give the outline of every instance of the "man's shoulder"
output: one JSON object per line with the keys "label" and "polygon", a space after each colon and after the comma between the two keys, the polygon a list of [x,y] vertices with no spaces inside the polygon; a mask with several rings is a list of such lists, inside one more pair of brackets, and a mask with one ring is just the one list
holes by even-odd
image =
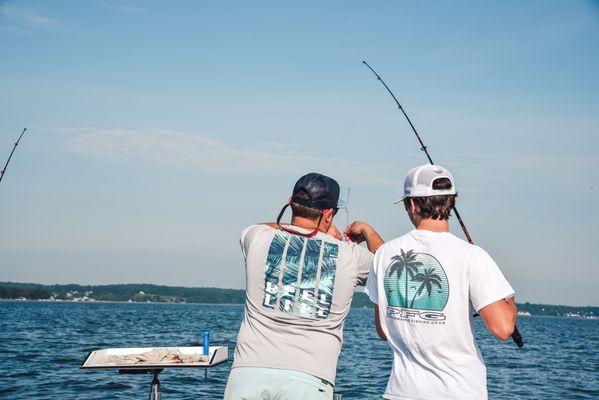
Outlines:
{"label": "man's shoulder", "polygon": [[408,232],[408,233],[390,240],[381,245],[377,251],[377,253],[381,252],[381,253],[389,251],[393,251],[399,248],[401,248],[410,234],[410,232]]}
{"label": "man's shoulder", "polygon": [[250,246],[257,238],[264,237],[264,235],[271,235],[275,229],[265,224],[255,224],[247,227],[241,232],[240,239],[242,246],[247,250]]}
{"label": "man's shoulder", "polygon": [[486,253],[484,249],[479,246],[469,242],[453,234],[448,232],[447,235],[448,246],[452,248],[452,252],[461,252],[464,254],[476,255]]}
{"label": "man's shoulder", "polygon": [[[389,255],[394,255],[403,249],[407,251],[406,246],[410,247],[415,246],[419,247],[417,243],[422,243],[427,241],[427,239],[420,236],[414,231],[410,231],[403,235],[388,241],[379,247],[376,253],[379,257],[386,254]],[[485,253],[483,249],[468,242],[448,232],[443,240],[444,244],[444,247],[450,247],[453,251],[462,252],[460,251],[469,252],[473,251]]]}
{"label": "man's shoulder", "polygon": [[466,251],[471,251],[476,248],[480,249],[481,248],[457,236],[452,233],[448,233],[448,239],[451,244],[451,246],[453,246],[459,249],[462,249]]}
{"label": "man's shoulder", "polygon": [[487,258],[492,259],[491,255],[484,249],[481,247],[477,245],[471,244],[466,242],[468,250],[471,256],[471,259],[479,258]]}
{"label": "man's shoulder", "polygon": [[386,242],[381,245],[377,250],[374,255],[374,265],[377,269],[377,265],[384,264],[392,257],[400,252],[400,248],[401,249],[405,243],[407,234],[397,237]]}
{"label": "man's shoulder", "polygon": [[251,232],[260,232],[264,231],[264,232],[272,230],[275,230],[275,228],[271,227],[267,224],[257,223],[259,224],[254,224],[250,225],[243,229],[241,233],[242,237]]}

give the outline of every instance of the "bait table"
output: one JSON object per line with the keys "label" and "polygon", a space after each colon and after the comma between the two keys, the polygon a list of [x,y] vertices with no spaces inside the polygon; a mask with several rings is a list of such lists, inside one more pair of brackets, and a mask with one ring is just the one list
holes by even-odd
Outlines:
{"label": "bait table", "polygon": [[186,362],[136,362],[134,363],[114,362],[115,357],[123,357],[141,354],[157,350],[166,350],[188,356],[194,356],[198,357],[204,355],[204,349],[201,345],[196,347],[171,347],[163,348],[159,347],[143,348],[111,348],[91,351],[84,361],[80,366],[80,369],[103,370],[116,369],[121,374],[153,374],[153,379],[150,386],[150,400],[160,400],[160,383],[157,376],[166,368],[204,368],[207,376],[207,369],[216,366],[228,360],[228,348],[224,346],[209,346],[208,361]]}

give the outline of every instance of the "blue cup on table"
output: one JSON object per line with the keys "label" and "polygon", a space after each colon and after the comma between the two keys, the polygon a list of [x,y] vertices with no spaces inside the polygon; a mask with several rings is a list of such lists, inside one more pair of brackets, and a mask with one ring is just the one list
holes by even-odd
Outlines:
{"label": "blue cup on table", "polygon": [[209,331],[204,331],[203,336],[203,354],[207,356],[209,356],[210,344]]}

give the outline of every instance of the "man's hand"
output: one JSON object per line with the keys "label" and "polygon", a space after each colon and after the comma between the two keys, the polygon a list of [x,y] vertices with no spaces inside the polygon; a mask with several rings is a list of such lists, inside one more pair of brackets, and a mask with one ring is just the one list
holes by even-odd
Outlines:
{"label": "man's hand", "polygon": [[355,221],[348,225],[344,231],[344,236],[346,240],[359,244],[366,240],[365,231],[368,229],[373,229],[369,225],[363,222],[359,221]]}
{"label": "man's hand", "polygon": [[374,229],[369,225],[363,222],[359,221],[355,221],[348,226],[344,231],[344,235],[346,239],[357,244],[359,244],[366,241],[368,249],[373,253],[385,242],[382,239]]}
{"label": "man's hand", "polygon": [[345,236],[345,239],[358,244],[364,242],[369,234],[376,233],[372,227],[366,223],[361,221],[354,221],[346,227],[344,232],[343,230],[343,236]]}
{"label": "man's hand", "polygon": [[343,240],[342,236],[335,224],[331,224],[331,225],[327,233],[328,235],[332,236],[341,241]]}

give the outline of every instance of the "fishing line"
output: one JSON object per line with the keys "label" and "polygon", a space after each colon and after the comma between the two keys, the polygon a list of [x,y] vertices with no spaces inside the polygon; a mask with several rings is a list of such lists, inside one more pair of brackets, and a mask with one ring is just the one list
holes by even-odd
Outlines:
{"label": "fishing line", "polygon": [[349,204],[351,187],[348,187],[347,192],[346,200],[345,204],[346,220],[346,229],[349,225]]}
{"label": "fishing line", "polygon": [[[423,151],[431,165],[435,165],[434,164],[427,147],[423,142],[419,134],[402,106],[396,97],[384,81],[366,61],[362,61],[372,72],[382,84],[393,99],[407,120],[417,139],[421,147],[421,151]],[[454,205],[453,210],[460,225],[469,243],[473,245],[473,241],[458,211]],[[523,347],[523,340],[516,326],[511,337],[518,347]],[[475,314],[476,317],[479,314]]]}

